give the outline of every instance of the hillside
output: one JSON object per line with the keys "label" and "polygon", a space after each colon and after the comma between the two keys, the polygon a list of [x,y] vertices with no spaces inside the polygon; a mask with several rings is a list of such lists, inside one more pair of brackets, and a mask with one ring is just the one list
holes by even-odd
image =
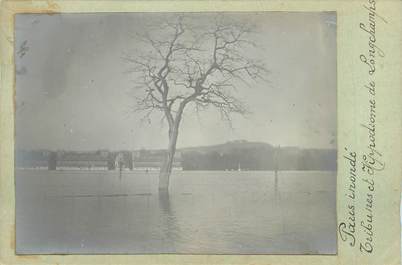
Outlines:
{"label": "hillside", "polygon": [[267,143],[255,142],[249,142],[240,140],[217,145],[185,148],[177,149],[181,154],[181,162],[184,170],[276,170],[336,170],[336,165],[337,153],[335,149],[306,149],[295,147],[275,147]]}

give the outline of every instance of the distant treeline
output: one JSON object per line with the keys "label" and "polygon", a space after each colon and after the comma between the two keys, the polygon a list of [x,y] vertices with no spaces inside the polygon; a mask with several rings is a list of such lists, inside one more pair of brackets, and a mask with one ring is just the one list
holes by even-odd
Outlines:
{"label": "distant treeline", "polygon": [[[224,144],[209,146],[203,146],[178,149],[175,156],[175,167],[185,170],[336,170],[337,151],[334,149],[306,149],[295,147],[275,147],[269,144],[257,142],[237,141],[232,141]],[[46,167],[51,170],[61,167],[77,167],[82,168],[101,167],[111,170],[115,169],[117,156],[119,155],[123,158],[124,167],[131,169],[136,168],[159,168],[162,163],[164,156],[164,150],[143,150],[133,151],[113,151],[103,150],[83,152],[67,151],[59,151],[55,152],[47,150],[19,151],[16,152],[16,167]]]}
{"label": "distant treeline", "polygon": [[18,167],[48,167],[51,152],[47,150],[17,150],[15,154],[15,165]]}

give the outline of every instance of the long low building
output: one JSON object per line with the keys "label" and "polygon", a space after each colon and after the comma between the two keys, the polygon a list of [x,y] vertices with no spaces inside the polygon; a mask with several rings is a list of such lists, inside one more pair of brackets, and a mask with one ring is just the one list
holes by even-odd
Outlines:
{"label": "long low building", "polygon": [[63,167],[67,168],[69,167],[88,168],[92,168],[96,167],[99,168],[103,168],[108,169],[108,161],[106,160],[58,160],[57,163],[57,167]]}
{"label": "long low building", "polygon": [[[78,169],[87,170],[92,169],[103,170],[113,170],[119,168],[119,163],[122,163],[123,168],[132,170],[135,169],[143,169],[147,170],[152,169],[157,170],[161,167],[164,156],[164,151],[146,150],[141,150],[141,152],[135,151],[134,152],[128,151],[113,152],[107,151],[91,151],[87,152],[69,151],[59,151],[55,152],[49,151],[18,151],[17,153],[16,168],[46,168],[50,170],[65,169]],[[175,156],[175,160],[173,166],[174,169],[181,169],[180,154]]]}

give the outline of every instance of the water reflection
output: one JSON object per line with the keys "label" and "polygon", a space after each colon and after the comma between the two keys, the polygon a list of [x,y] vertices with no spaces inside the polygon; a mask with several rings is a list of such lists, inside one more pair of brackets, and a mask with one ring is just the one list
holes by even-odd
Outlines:
{"label": "water reflection", "polygon": [[16,180],[16,206],[17,252],[22,254],[77,253],[144,254],[159,253],[206,254],[292,254],[315,253],[327,254],[336,252],[336,212],[335,197],[336,177],[335,173],[315,172],[288,172],[279,174],[275,185],[275,172],[176,172],[171,181],[170,193],[158,190],[158,173],[125,172],[120,180],[117,172],[83,172],[17,171]]}
{"label": "water reflection", "polygon": [[164,243],[170,244],[169,248],[174,252],[178,251],[177,245],[181,240],[180,236],[181,232],[178,223],[175,212],[172,209],[172,204],[169,192],[166,190],[159,190],[158,195],[159,209],[161,213],[162,224],[164,236],[163,239]]}

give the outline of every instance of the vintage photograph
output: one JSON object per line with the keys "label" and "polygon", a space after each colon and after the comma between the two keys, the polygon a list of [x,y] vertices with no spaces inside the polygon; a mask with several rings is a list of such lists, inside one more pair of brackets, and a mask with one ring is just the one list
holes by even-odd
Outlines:
{"label": "vintage photograph", "polygon": [[337,165],[337,111],[336,12],[223,12],[173,13],[103,13],[17,14],[15,18],[16,134],[15,142],[16,254],[333,254],[337,253],[336,187]]}

